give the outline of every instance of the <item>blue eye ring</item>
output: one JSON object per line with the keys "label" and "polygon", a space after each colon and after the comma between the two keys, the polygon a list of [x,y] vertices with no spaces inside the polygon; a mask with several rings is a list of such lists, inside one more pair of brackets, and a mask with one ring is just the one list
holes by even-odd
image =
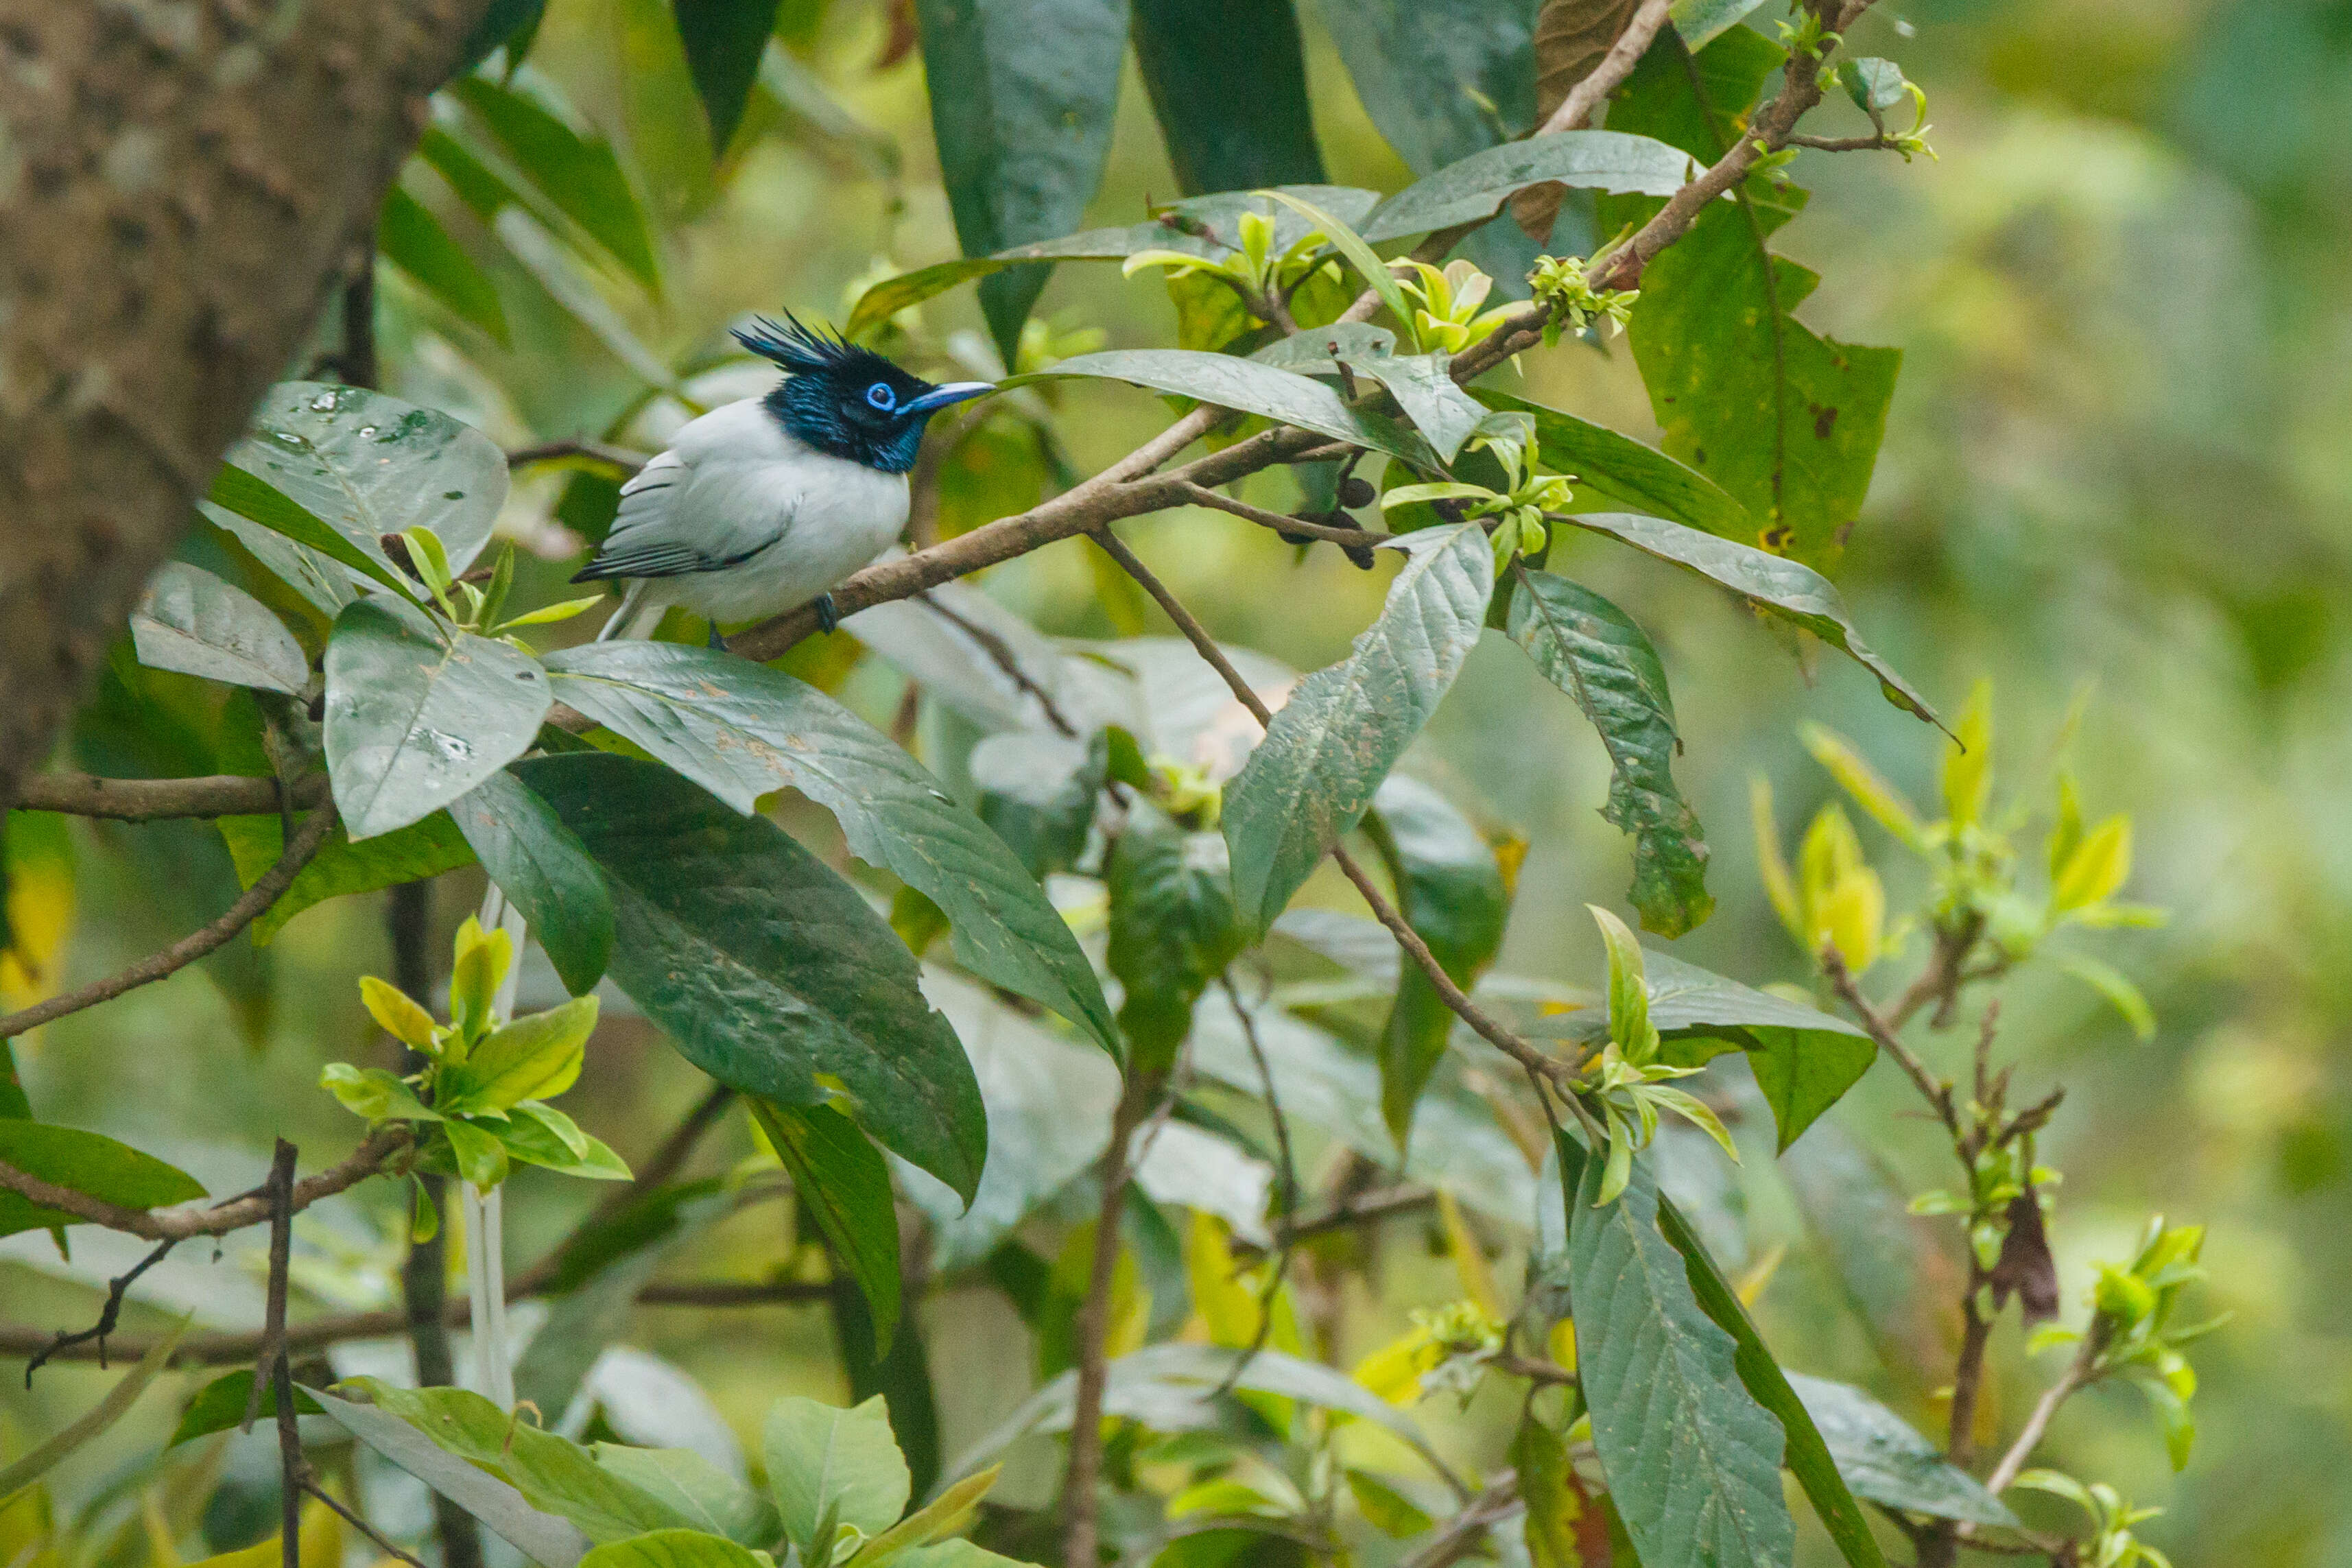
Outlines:
{"label": "blue eye ring", "polygon": [[892,411],[897,405],[896,394],[887,384],[878,382],[869,385],[866,393],[866,400],[870,406],[880,411]]}

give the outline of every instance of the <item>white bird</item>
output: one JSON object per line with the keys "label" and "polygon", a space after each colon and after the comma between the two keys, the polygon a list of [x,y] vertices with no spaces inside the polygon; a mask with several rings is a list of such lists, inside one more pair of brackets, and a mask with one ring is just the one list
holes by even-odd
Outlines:
{"label": "white bird", "polygon": [[734,334],[745,347],[791,373],[767,396],[731,403],[691,421],[622,489],[616,520],[594,556],[572,581],[628,580],[622,605],[608,619],[598,638],[648,635],[668,605],[682,605],[709,619],[714,647],[719,624],[762,619],[814,601],[825,631],[835,624],[830,590],[898,540],[908,513],[908,478],[928,419],[940,408],[995,390],[985,381],[935,384],[911,374],[874,352],[807,328],[788,314],[783,328],[764,320]]}

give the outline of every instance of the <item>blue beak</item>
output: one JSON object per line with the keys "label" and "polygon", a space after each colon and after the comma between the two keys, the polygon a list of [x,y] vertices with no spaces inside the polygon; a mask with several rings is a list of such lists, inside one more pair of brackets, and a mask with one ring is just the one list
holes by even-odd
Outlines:
{"label": "blue beak", "polygon": [[947,406],[989,394],[996,390],[994,384],[984,382],[961,382],[938,386],[903,404],[900,410],[903,415],[929,415]]}

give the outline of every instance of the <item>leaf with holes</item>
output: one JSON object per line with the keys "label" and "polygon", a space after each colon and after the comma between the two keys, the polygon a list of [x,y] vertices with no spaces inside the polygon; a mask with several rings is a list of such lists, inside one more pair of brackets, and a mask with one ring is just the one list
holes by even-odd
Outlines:
{"label": "leaf with holes", "polygon": [[1510,603],[1509,630],[1549,680],[1570,695],[1599,732],[1611,756],[1612,773],[1603,816],[1634,838],[1634,877],[1630,895],[1645,929],[1671,937],[1682,934],[1707,919],[1715,901],[1704,886],[1707,852],[1699,821],[1672,779],[1671,763],[1680,744],[1663,665],[1645,635],[1618,606],[1570,580],[1545,572],[1523,569]]}
{"label": "leaf with holes", "polygon": [[840,704],[793,677],[717,650],[649,642],[610,641],[551,656],[555,690],[563,700],[746,813],[761,795],[793,786],[835,814],[854,854],[893,873],[933,900],[950,919],[956,955],[972,973],[1057,1011],[1116,1052],[1116,1032],[1092,968],[1061,916],[1009,848],[900,747]]}
{"label": "leaf with holes", "polygon": [[1447,692],[1479,634],[1493,587],[1493,554],[1482,528],[1467,522],[1422,531],[1392,544],[1409,558],[1391,584],[1380,618],[1357,639],[1348,660],[1306,678],[1275,716],[1267,733],[1225,793],[1223,825],[1230,852],[1236,910],[1245,930],[1264,932],[1324,856],[1363,817],[1376,789]]}
{"label": "leaf with holes", "polygon": [[714,1077],[741,1090],[806,1107],[841,1099],[863,1130],[970,1199],[985,1157],[988,1131],[970,1063],[948,1026],[919,994],[916,960],[860,894],[764,817],[744,817],[660,764],[595,752],[537,758],[516,766],[516,776],[548,802],[603,868],[615,902],[616,928],[611,977],[690,1059]]}
{"label": "leaf with holes", "polygon": [[375,595],[349,605],[338,616],[325,653],[324,747],[333,795],[353,843],[406,826],[455,801],[530,748],[552,700],[548,677],[536,659],[509,645],[437,625],[423,612],[399,602]]}

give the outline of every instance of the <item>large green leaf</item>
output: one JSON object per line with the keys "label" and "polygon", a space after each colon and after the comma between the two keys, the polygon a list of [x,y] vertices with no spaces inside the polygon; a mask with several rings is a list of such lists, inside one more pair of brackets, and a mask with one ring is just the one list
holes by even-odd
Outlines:
{"label": "large green leaf", "polygon": [[816,1531],[827,1519],[872,1537],[891,1527],[905,1510],[911,1492],[910,1478],[893,1435],[886,1403],[877,1396],[847,1410],[800,1396],[787,1396],[772,1406],[763,1429],[763,1452],[770,1489],[788,1537],[805,1562],[811,1559]]}
{"label": "large green leaf", "polygon": [[[255,920],[250,929],[254,943],[265,946],[293,917],[327,900],[423,879],[474,863],[474,854],[447,813],[439,811],[406,826],[353,845],[343,824],[338,822],[319,851],[281,897]],[[241,885],[250,888],[283,854],[284,822],[275,815],[220,818],[217,825]]]}
{"label": "large green leaf", "polygon": [[373,596],[352,603],[338,616],[325,653],[324,747],[331,782],[343,824],[355,843],[410,825],[453,802],[529,749],[553,700],[548,675],[534,658],[508,644],[437,625],[423,612],[398,601]]}
{"label": "large green leaf", "polygon": [[699,1068],[735,1088],[794,1105],[822,1105],[840,1095],[863,1129],[969,1199],[984,1162],[988,1132],[970,1063],[947,1025],[920,996],[915,959],[859,894],[764,817],[743,817],[661,765],[599,753],[577,753],[523,762],[516,775],[550,803],[604,870],[617,912],[612,977]]}
{"label": "large green leaf", "polygon": [[[1441,352],[1425,354],[1393,356],[1376,353],[1353,358],[1343,353],[1333,357],[1346,360],[1352,369],[1379,382],[1396,399],[1398,405],[1443,461],[1451,463],[1485,416],[1486,410],[1452,378],[1449,354]],[[1319,338],[1328,346],[1331,340],[1318,332],[1299,334]]]}
{"label": "large green leaf", "polygon": [[1230,850],[1236,908],[1245,931],[1265,931],[1325,854],[1361,818],[1381,782],[1442,700],[1479,635],[1493,584],[1493,556],[1484,531],[1475,522],[1427,529],[1396,542],[1409,558],[1391,586],[1380,618],[1356,640],[1348,660],[1307,677],[1276,715],[1266,735],[1225,792],[1223,825]]}
{"label": "large green leaf", "polygon": [[[1769,236],[1802,208],[1803,192],[1748,186],[1706,209],[1686,234],[1646,268],[1629,337],[1668,452],[1706,473],[1748,509],[1759,526],[1751,542],[1811,563],[1832,564],[1864,500],[1900,363],[1899,350],[1853,345],[1821,338],[1794,314],[1821,280],[1813,271],[1770,251]],[[1719,116],[1742,114],[1782,52],[1754,31],[1734,27],[1698,57],[1712,67],[1695,89],[1679,38],[1666,31],[1611,109],[1611,124],[1673,141],[1704,163],[1712,163],[1731,144]]]}
{"label": "large green leaf", "polygon": [[[1737,1343],[1736,1368],[1748,1393],[1780,1423],[1786,1438],[1786,1462],[1850,1568],[1888,1568],[1866,1520],[1811,1417],[1760,1337],[1739,1300],[1675,1205],[1662,1195],[1658,1201],[1658,1229],[1684,1260],[1689,1288],[1705,1313]],[[1558,1139],[1565,1161],[1570,1141]]]}
{"label": "large green leaf", "polygon": [[969,810],[956,804],[903,749],[834,700],[793,677],[716,650],[651,642],[610,641],[551,656],[555,690],[562,699],[746,813],[761,795],[794,787],[835,814],[854,855],[890,871],[930,899],[950,918],[956,956],[972,973],[1044,1005],[1093,1033],[1107,1049],[1116,1050],[1116,1033],[1094,972],[1064,920],[1012,851]]}
{"label": "large green leaf", "polygon": [[[1781,1423],[1752,1398],[1735,1368],[1735,1341],[1701,1310],[1681,1257],[1659,1232],[1656,1188],[1643,1163],[1636,1161],[1633,1180],[1613,1202],[1597,1205],[1603,1163],[1585,1160],[1569,1201],[1569,1263],[1580,1384],[1591,1409],[1593,1440],[1612,1499],[1642,1562],[1656,1565],[1706,1564],[1713,1568],[1786,1568],[1794,1556],[1794,1529],[1778,1479],[1785,1441]],[[1576,1168],[1569,1139],[1560,1136],[1563,1171]]]}
{"label": "large green leaf", "polygon": [[1188,834],[1145,800],[1130,805],[1127,827],[1114,844],[1105,873],[1109,902],[1108,966],[1126,990],[1118,1017],[1129,1045],[1130,1067],[1152,1071],[1166,1070],[1190,1028],[1193,1006],[1211,980],[1222,972],[1244,945],[1235,921],[1221,840],[1213,834]]}
{"label": "large green leaf", "polygon": [[1957,1302],[1967,1287],[1965,1244],[1946,1221],[1911,1214],[1907,1202],[1911,1189],[1832,1118],[1824,1120],[1785,1154],[1779,1165],[1819,1256],[1843,1302],[1853,1310],[1882,1361],[1923,1394],[1935,1381],[1926,1369],[1949,1364],[1964,1332]]}
{"label": "large green leaf", "polygon": [[[915,0],[936,144],[961,249],[971,258],[1068,233],[1079,219],[1101,176],[1108,148],[1129,27],[1126,0]],[[1006,364],[1013,364],[1022,324],[1046,279],[1040,267],[991,279],[982,289],[982,305]]]}
{"label": "large green leaf", "polygon": [[[228,463],[259,479],[331,527],[374,563],[387,565],[379,542],[383,535],[417,527],[430,528],[441,542],[453,571],[464,572],[487,543],[509,487],[503,450],[478,431],[444,413],[362,388],[292,381],[271,387],[252,419],[252,434],[229,451]],[[216,489],[213,500],[253,517]],[[406,592],[404,577],[392,580]]]}
{"label": "large green leaf", "polygon": [[581,996],[592,990],[606,970],[614,938],[614,916],[611,894],[584,845],[560,821],[546,802],[503,771],[489,776],[451,805],[450,816],[494,881],[525,916],[533,939],[541,945],[571,994]]}
{"label": "large green leaf", "polygon": [[261,561],[306,598],[331,615],[355,595],[345,567],[406,598],[412,588],[396,574],[372,542],[364,550],[268,482],[231,461],[217,470],[200,506],[206,516],[244,541]]}
{"label": "large green leaf", "polygon": [[509,346],[509,334],[501,301],[491,278],[449,234],[431,211],[396,184],[387,194],[378,219],[376,242],[382,256],[412,279],[423,291],[454,315],[480,329],[502,347]]}
{"label": "large green leaf", "polygon": [[1181,350],[1150,349],[1099,352],[1061,360],[1048,369],[1001,383],[1007,388],[1043,380],[1077,377],[1116,380],[1292,425],[1415,462],[1425,463],[1428,456],[1408,433],[1390,420],[1352,410],[1335,391],[1309,378],[1254,361],[1221,353]]}
{"label": "large green leaf", "polygon": [[466,76],[446,89],[477,116],[520,171],[542,195],[649,290],[660,289],[660,268],[651,231],[611,144],[601,136],[583,134],[535,100],[478,76]]}
{"label": "large green leaf", "polygon": [[[16,1117],[0,1118],[0,1162],[48,1184],[127,1208],[145,1210],[205,1197],[206,1190],[189,1174],[160,1160],[101,1134]],[[12,1191],[0,1192],[0,1235],[83,1223],[69,1213],[43,1207]]]}
{"label": "large green leaf", "polygon": [[1258,188],[1286,183],[1320,183],[1324,174],[1311,121],[1302,43],[1291,0],[1132,0],[1134,41],[1138,60],[1180,186],[1186,195]]}
{"label": "large green leaf", "polygon": [[714,155],[725,153],[743,116],[778,10],[778,0],[676,0],[673,12],[695,89],[703,104]]}
{"label": "large green leaf", "polygon": [[1610,754],[1613,771],[1603,817],[1633,837],[1634,873],[1630,896],[1645,929],[1672,938],[1705,921],[1715,905],[1704,884],[1707,853],[1699,820],[1672,779],[1671,763],[1680,745],[1664,670],[1646,635],[1621,608],[1579,584],[1549,573],[1525,569],[1510,600],[1509,630],[1547,677],[1574,700],[1599,732]]}
{"label": "large green leaf", "polygon": [[1647,553],[1712,579],[1764,611],[1811,632],[1859,662],[1878,679],[1887,700],[1929,722],[1941,724],[1933,710],[1896,672],[1863,641],[1838,591],[1819,573],[1797,561],[1662,520],[1633,513],[1587,513],[1568,518],[1573,525],[1608,535]]}
{"label": "large green leaf", "polygon": [[299,644],[270,611],[242,590],[192,564],[167,561],[150,580],[130,619],[131,635],[140,662],[151,668],[177,671],[224,682],[299,695],[309,678],[308,661]]}
{"label": "large green leaf", "polygon": [[696,1530],[670,1529],[648,1532],[595,1547],[581,1559],[581,1568],[761,1568],[768,1559],[723,1536]]}
{"label": "large green leaf", "polygon": [[1534,115],[1531,5],[1497,5],[1491,0],[1325,0],[1322,8],[1336,44],[1365,108],[1384,139],[1410,169],[1423,175],[1525,131]]}
{"label": "large green leaf", "polygon": [[[252,1368],[245,1368],[214,1378],[190,1400],[165,1447],[171,1447],[242,1425],[256,1375]],[[267,1420],[276,1414],[275,1388],[265,1381],[257,1409],[257,1417]],[[323,1414],[320,1406],[308,1394],[298,1393],[294,1401],[298,1414]]]}
{"label": "large green leaf", "polygon": [[1670,195],[1688,179],[1692,160],[1682,151],[1653,138],[1613,131],[1570,131],[1487,148],[1436,171],[1382,203],[1365,222],[1365,238],[1381,241],[1482,220],[1495,216],[1512,195],[1528,185],[1549,182],[1616,193]]}
{"label": "large green leaf", "polygon": [[596,1461],[662,1502],[671,1512],[692,1522],[694,1528],[752,1547],[771,1546],[781,1534],[781,1523],[767,1498],[689,1448],[639,1448],[613,1443],[596,1443],[591,1447]]}
{"label": "large green leaf", "polygon": [[[1139,250],[1169,249],[1214,259],[1229,256],[1239,247],[1238,216],[1247,210],[1273,218],[1275,250],[1286,249],[1313,226],[1304,216],[1256,192],[1226,191],[1171,203],[1159,218],[1139,224],[1100,228],[1008,247],[989,255],[940,263],[877,282],[860,297],[844,330],[854,338],[900,310],[969,280],[1041,260],[1120,260]],[[1379,203],[1379,193],[1356,187],[1292,185],[1276,187],[1351,224],[1360,221]]]}
{"label": "large green leaf", "polygon": [[1868,1394],[1849,1384],[1790,1373],[1787,1379],[1812,1417],[1839,1469],[1857,1496],[1891,1509],[1992,1526],[2018,1527],[2017,1516],[1975,1478],[1948,1463],[1935,1445]]}
{"label": "large green leaf", "polygon": [[590,1548],[589,1540],[577,1526],[558,1514],[540,1510],[493,1470],[479,1467],[437,1443],[434,1437],[387,1408],[358,1404],[311,1389],[303,1389],[331,1418],[373,1451],[462,1508],[541,1568],[572,1568]]}
{"label": "large green leaf", "polygon": [[1703,474],[1644,445],[1598,424],[1501,392],[1477,387],[1469,394],[1488,409],[1524,412],[1535,419],[1542,468],[1574,476],[1580,505],[1597,500],[1643,512],[1743,542],[1755,536],[1756,526],[1744,507]]}
{"label": "large green leaf", "polygon": [[[1499,949],[1508,909],[1508,891],[1493,847],[1471,822],[1436,790],[1405,775],[1391,775],[1380,787],[1364,826],[1387,863],[1400,910],[1454,983],[1467,989]],[[1446,1047],[1455,1017],[1418,965],[1402,965],[1396,995],[1381,1035],[1380,1052],[1382,1112],[1399,1150],[1406,1147],[1415,1107]]]}
{"label": "large green leaf", "polygon": [[751,1107],[793,1180],[801,1213],[814,1221],[867,1300],[877,1353],[887,1353],[900,1316],[899,1235],[887,1164],[852,1120],[827,1106],[790,1106],[755,1097]]}

